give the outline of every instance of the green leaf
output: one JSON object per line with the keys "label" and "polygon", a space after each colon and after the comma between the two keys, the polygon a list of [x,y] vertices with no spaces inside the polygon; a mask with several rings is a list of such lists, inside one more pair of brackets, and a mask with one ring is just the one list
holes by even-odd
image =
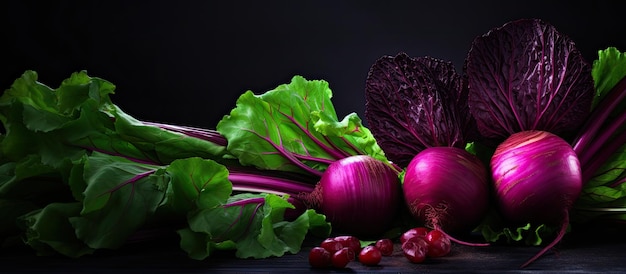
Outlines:
{"label": "green leaf", "polygon": [[52,89],[38,82],[38,74],[33,71],[26,71],[20,78],[16,79],[10,88],[6,90],[0,98],[0,106],[9,106],[13,104],[17,101],[25,105],[33,106],[34,108],[54,113],[56,112],[57,99]]}
{"label": "green leaf", "polygon": [[598,186],[609,185],[615,182],[624,177],[626,169],[626,144],[614,152],[606,162],[599,168],[594,177],[585,184],[583,190],[586,190]]}
{"label": "green leaf", "polygon": [[[237,249],[241,257],[279,256],[288,252],[297,252],[306,234],[326,235],[330,234],[330,225],[322,215],[309,210],[291,223],[283,220],[285,209],[294,207],[284,197],[268,194],[240,194],[233,196],[227,165],[238,161],[225,146],[145,123],[122,111],[109,97],[115,90],[115,85],[105,80],[90,76],[84,71],[74,73],[56,89],[39,82],[35,71],[26,71],[0,98],[0,119],[6,132],[0,135],[0,202],[0,210],[8,225],[20,214],[18,231],[10,225],[3,226],[2,233],[22,233],[26,242],[40,254],[60,253],[72,257],[78,257],[98,249],[115,249],[124,245],[130,236],[146,226],[188,220],[189,228],[180,229],[181,247],[194,258],[205,258],[216,250]],[[224,128],[230,128],[233,135],[244,134],[243,139],[234,138],[234,150],[251,148],[247,161],[280,170],[322,170],[335,159],[356,153],[383,154],[354,113],[339,121],[330,102],[330,89],[325,81],[309,81],[295,76],[293,82],[261,96],[246,93],[240,99],[243,107],[232,112],[241,114],[235,123],[224,122]],[[265,130],[267,125],[277,128]]]}
{"label": "green leaf", "polygon": [[70,115],[80,110],[81,106],[87,101],[92,101],[97,103],[97,105],[110,105],[111,101],[109,95],[115,93],[115,85],[103,79],[89,76],[85,70],[77,73],[73,73],[69,78],[64,80],[59,88],[55,90],[58,98],[58,109],[60,113]]}
{"label": "green leaf", "polygon": [[315,130],[331,139],[333,143],[340,143],[345,140],[348,143],[355,144],[359,151],[352,151],[351,154],[365,154],[377,159],[384,161],[387,161],[386,157],[371,133],[369,129],[362,125],[362,120],[358,117],[356,113],[351,113],[344,117],[343,120],[339,121],[335,117],[329,116],[327,112],[317,111],[312,111],[311,116]]}
{"label": "green leaf", "polygon": [[483,236],[487,241],[492,242],[520,243],[525,245],[536,246],[541,245],[544,240],[544,238],[549,237],[554,233],[555,229],[547,226],[545,224],[535,225],[528,223],[526,225],[514,227],[495,228],[495,229],[488,226],[483,227],[481,231]]}
{"label": "green leaf", "polygon": [[256,95],[251,91],[247,91],[238,98],[235,108],[218,123],[217,130],[228,139],[228,151],[240,160],[240,164],[253,166],[263,169],[289,171],[320,175],[330,162],[355,154],[369,154],[375,157],[381,157],[382,152],[375,143],[372,135],[360,123],[360,119],[353,113],[340,122],[331,101],[332,93],[327,82],[320,80],[307,80],[300,76],[294,76],[291,83],[281,85],[260,95]]}
{"label": "green leaf", "polygon": [[626,209],[626,179],[626,144],[617,150],[598,170],[594,176],[583,187],[580,195],[574,205],[572,212],[572,220],[576,222],[582,223],[591,221],[599,217],[606,217],[612,219],[619,219],[623,217],[612,210],[615,209]]}
{"label": "green leaf", "polygon": [[19,235],[21,231],[16,221],[20,216],[28,213],[38,209],[37,205],[30,201],[25,200],[9,199],[0,199],[0,243],[4,239],[11,236]]}
{"label": "green leaf", "polygon": [[[67,159],[73,160],[82,157],[84,150],[76,141],[91,135],[102,132],[106,134],[102,129],[111,124],[110,117],[103,113],[99,113],[100,103],[93,100],[87,100],[78,106],[69,107],[68,104],[59,104],[65,96],[75,95],[79,91],[86,93],[106,84],[97,84],[95,80],[88,85],[83,84],[69,95],[61,91],[72,87],[67,85],[72,81],[67,81],[56,91],[37,81],[37,74],[31,71],[26,71],[0,98],[0,113],[6,128],[6,134],[1,144],[2,152],[10,159],[17,161],[29,154],[35,154],[40,155],[43,164],[56,168]],[[82,72],[73,74],[72,78],[85,78],[86,74]]]}
{"label": "green leaf", "polygon": [[[215,208],[201,210],[191,215],[188,220],[190,230],[207,236],[206,242],[193,242],[188,239],[181,243],[185,250],[204,250],[213,244],[217,246],[221,243],[229,243],[225,246],[236,248],[236,257],[243,258],[265,258],[273,256],[281,256],[287,253],[297,253],[300,249],[305,236],[310,230],[319,233],[323,231],[330,232],[330,224],[326,221],[324,216],[316,213],[312,210],[308,210],[292,222],[282,220],[283,209],[294,207],[287,201],[287,197],[282,197],[272,194],[246,194],[233,195],[224,206]],[[199,235],[193,234],[194,238],[199,239]],[[189,245],[201,245],[195,247]],[[208,252],[203,256],[209,256]]]}
{"label": "green leaf", "polygon": [[197,260],[202,260],[212,255],[215,249],[215,244],[208,240],[208,235],[204,233],[192,231],[192,230],[188,228],[184,228],[177,231],[180,238],[180,245],[181,249],[187,253],[190,258]]}
{"label": "green leaf", "polygon": [[[572,220],[576,222],[589,222],[601,217],[614,220],[623,220],[625,215],[619,212],[626,211],[626,172],[626,145],[622,145],[606,160],[589,181],[584,184],[580,197],[576,200],[572,212]],[[619,81],[626,77],[626,54],[613,47],[598,51],[598,57],[593,64],[592,75],[595,82],[596,94],[594,101],[594,107],[609,94]],[[626,102],[621,102],[610,115],[607,121],[595,121],[606,124],[615,119],[626,109]],[[625,125],[621,125],[617,132],[623,131]]]}
{"label": "green leaf", "polygon": [[37,73],[27,70],[0,98],[0,117],[5,125],[7,132],[0,146],[4,155],[16,161],[28,154],[40,154],[43,163],[56,168],[58,163],[65,159],[75,160],[80,158],[87,149],[144,161],[165,164],[177,159],[194,156],[208,158],[220,159],[225,152],[225,147],[211,142],[169,131],[153,126],[146,125],[123,112],[120,108],[112,103],[109,97],[114,91],[115,85],[103,79],[88,76],[84,71],[72,74],[70,78],[64,80],[59,88],[53,89],[37,81]]}
{"label": "green leaf", "polygon": [[77,236],[92,248],[119,248],[129,236],[145,223],[155,212],[165,198],[169,181],[169,177],[157,167],[133,162],[121,157],[112,156],[99,153],[95,153],[85,162],[84,173],[86,186],[81,216],[70,218],[70,222],[75,227]]}
{"label": "green leaf", "polygon": [[84,255],[93,253],[94,249],[88,246],[76,237],[75,231],[69,221],[69,219],[80,214],[81,207],[80,203],[75,202],[73,203],[51,203],[42,209],[33,211],[19,218],[21,224],[25,227],[26,233],[26,243],[35,249],[41,255],[50,255],[54,251],[69,257],[79,257]]}
{"label": "green leaf", "polygon": [[585,198],[593,198],[593,200],[599,203],[606,202],[611,202],[626,196],[626,190],[624,189],[614,188],[606,186],[599,186],[594,188],[586,189],[584,193]]}
{"label": "green leaf", "polygon": [[0,198],[26,200],[41,204],[56,202],[67,201],[69,194],[67,187],[64,183],[63,176],[65,172],[65,167],[58,170],[52,168],[41,163],[41,158],[37,155],[29,155],[18,162],[9,162],[0,166]]}
{"label": "green leaf", "polygon": [[626,77],[626,53],[622,53],[616,47],[608,47],[607,49],[598,51],[598,58],[593,62],[592,75],[595,83],[596,93],[593,103],[594,108],[600,100],[601,101],[609,92],[622,78]]}
{"label": "green leaf", "polygon": [[[308,220],[303,221],[299,218],[292,222],[281,221],[286,208],[294,208],[287,200],[275,195],[269,195],[265,197],[264,212],[264,217],[262,221],[262,229],[257,239],[258,243],[265,249],[270,251],[267,256],[281,256],[286,252],[297,253],[308,229]],[[240,257],[253,257],[256,255],[246,253],[246,249],[237,251]],[[284,234],[289,235],[287,238],[282,237]]]}
{"label": "green leaf", "polygon": [[87,184],[84,177],[84,165],[88,159],[88,155],[84,155],[81,159],[74,161],[69,173],[67,186],[68,185],[73,196],[76,201],[83,202],[84,198],[83,194],[87,188]]}
{"label": "green leaf", "polygon": [[486,241],[491,242],[498,243],[517,244],[533,246],[541,245],[545,238],[554,237],[559,227],[543,224],[537,224],[529,223],[516,225],[507,222],[493,209],[475,230],[481,234]]}
{"label": "green leaf", "polygon": [[116,117],[115,122],[115,128],[116,132],[124,141],[128,142],[143,152],[150,151],[154,155],[153,160],[159,163],[169,163],[177,159],[181,159],[191,157],[199,157],[207,159],[220,160],[226,151],[226,147],[204,140],[165,130],[151,125],[147,125],[122,111],[117,105],[109,105],[107,111],[111,115]]}
{"label": "green leaf", "polygon": [[232,185],[228,179],[228,171],[226,167],[214,161],[197,157],[176,160],[169,165],[166,170],[171,178],[171,193],[168,202],[175,210],[184,214],[195,209],[207,209],[214,208],[223,204],[230,196],[232,192]]}

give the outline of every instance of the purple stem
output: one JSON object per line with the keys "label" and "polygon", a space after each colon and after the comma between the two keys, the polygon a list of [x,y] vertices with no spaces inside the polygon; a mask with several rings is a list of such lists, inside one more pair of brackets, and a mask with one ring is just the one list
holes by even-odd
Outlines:
{"label": "purple stem", "polygon": [[171,125],[163,123],[153,122],[149,122],[141,121],[146,125],[158,127],[162,129],[168,130],[174,132],[180,133],[188,136],[211,142],[221,146],[227,146],[227,139],[221,135],[218,131],[209,129],[205,129],[196,127]]}
{"label": "purple stem", "polygon": [[306,128],[305,128],[299,123],[295,119],[295,118],[283,112],[279,111],[279,113],[286,117],[289,120],[294,124],[301,130],[315,143],[332,157],[336,159],[341,159],[346,157],[343,154],[321,142],[321,141],[311,134],[311,132]]}
{"label": "purple stem", "polygon": [[113,156],[123,157],[124,158],[137,163],[152,165],[161,165],[161,164],[149,159],[141,159],[128,156],[120,153],[107,151],[96,147],[78,146],[76,146],[86,150],[87,150],[101,153]]}
{"label": "purple stem", "polygon": [[[230,203],[224,205],[223,207],[226,208],[234,206],[241,206],[240,212],[238,218],[240,218],[243,212],[243,206],[250,204],[256,204],[255,208],[249,219],[248,224],[252,223],[253,219],[257,216],[257,212],[264,203],[265,199],[261,197],[259,198],[254,198],[244,199]],[[223,233],[225,234],[237,224],[240,222],[237,220],[230,224],[228,229]],[[214,240],[221,241],[224,235],[220,235],[216,237],[215,236]],[[245,235],[250,228],[247,224],[245,231],[240,235]]]}
{"label": "purple stem", "polygon": [[256,197],[258,198],[253,198],[243,199],[236,201],[223,205],[224,209],[225,208],[236,206],[243,206],[251,204],[262,204],[265,202],[265,198],[261,197]]}
{"label": "purple stem", "polygon": [[593,160],[588,162],[584,166],[581,161],[583,179],[583,183],[589,182],[593,177],[599,168],[606,163],[607,159],[612,155],[622,146],[626,143],[626,131],[623,131],[611,141],[603,145],[601,150],[596,154],[591,156],[595,157]]}
{"label": "purple stem", "polygon": [[153,174],[157,171],[155,170],[151,170],[136,175],[132,178],[129,180],[110,189],[104,193],[100,194],[102,195],[109,194],[107,193],[112,193],[120,189],[125,186],[133,184],[141,179]]}
{"label": "purple stem", "polygon": [[227,178],[232,182],[234,190],[245,191],[288,194],[292,196],[301,193],[309,193],[313,191],[314,187],[313,185],[297,181],[281,178],[263,175],[241,173],[231,172]]}
{"label": "purple stem", "polygon": [[251,130],[247,130],[250,132],[256,135],[260,138],[264,140],[274,147],[276,150],[286,158],[295,165],[304,170],[312,174],[317,177],[321,177],[323,173],[323,172],[312,168],[306,165],[297,159],[297,158],[292,152],[288,151],[282,147],[282,143],[281,145],[277,144],[274,142],[268,137],[263,136],[256,132]]}
{"label": "purple stem", "polygon": [[311,156],[296,154],[294,154],[297,159],[312,161],[313,161],[326,164],[328,165],[334,162],[335,160],[328,159],[315,157]]}
{"label": "purple stem", "polygon": [[[342,155],[342,159],[343,158],[350,156],[351,154],[347,152],[340,149],[336,144],[332,142],[328,136],[323,136],[324,138],[330,145],[333,149],[335,151],[336,151]],[[340,138],[350,147],[356,151],[355,147],[342,137]]]}
{"label": "purple stem", "polygon": [[595,109],[587,119],[587,121],[580,130],[581,134],[574,140],[573,148],[577,155],[585,155],[590,143],[595,139],[599,129],[610,114],[620,103],[626,96],[626,77],[624,77],[614,86],[606,97],[597,105]]}
{"label": "purple stem", "polygon": [[[614,133],[618,132],[619,128],[623,126],[626,122],[626,111],[621,113],[617,118],[610,121],[610,125],[605,129],[603,129],[601,134],[596,138],[593,141],[583,153],[582,155],[579,155],[580,162],[583,167],[589,165],[591,161],[598,162],[597,155],[598,152],[609,144],[610,139]],[[620,145],[624,143],[622,140],[621,142],[617,141]],[[604,162],[602,159],[600,162]],[[597,124],[601,124],[600,122]]]}

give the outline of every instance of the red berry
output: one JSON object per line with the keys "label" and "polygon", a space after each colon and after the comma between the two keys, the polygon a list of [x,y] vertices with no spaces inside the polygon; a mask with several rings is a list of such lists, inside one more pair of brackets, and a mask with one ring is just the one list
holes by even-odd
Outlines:
{"label": "red berry", "polygon": [[352,249],[355,254],[357,254],[361,249],[361,245],[360,241],[357,237],[353,236],[338,236],[334,237],[334,239],[342,244],[343,247],[348,247]]}
{"label": "red berry", "polygon": [[341,243],[333,238],[326,238],[320,245],[320,246],[328,251],[332,254],[344,247]]}
{"label": "red berry", "polygon": [[393,253],[394,249],[394,245],[392,240],[387,238],[383,239],[381,239],[376,242],[375,245],[380,251],[383,257],[384,256],[391,256]]}
{"label": "red berry", "polygon": [[403,233],[400,238],[400,242],[403,243],[407,240],[414,237],[418,236],[419,237],[425,237],[429,231],[428,228],[424,227],[414,227],[416,228],[412,228]]}
{"label": "red berry", "polygon": [[355,254],[353,250],[351,248],[347,247],[343,247],[332,255],[331,262],[332,266],[338,268],[345,268],[349,262],[354,260],[355,258]]}
{"label": "red berry", "polygon": [[428,250],[428,244],[423,238],[419,237],[414,237],[409,239],[402,244],[402,249],[405,256],[410,262],[415,263],[419,263],[423,262],[426,258]]}
{"label": "red berry", "polygon": [[331,253],[329,252],[325,249],[321,247],[315,247],[311,249],[311,250],[308,257],[310,266],[316,268],[328,267],[331,263]]}
{"label": "red berry", "polygon": [[365,247],[360,251],[359,256],[359,260],[362,264],[370,266],[374,266],[379,264],[382,258],[382,255],[380,250],[375,246],[370,245]]}
{"label": "red berry", "polygon": [[426,235],[425,239],[428,244],[428,248],[427,257],[441,257],[446,255],[450,253],[451,249],[451,242],[449,238],[442,232],[438,230],[432,230]]}

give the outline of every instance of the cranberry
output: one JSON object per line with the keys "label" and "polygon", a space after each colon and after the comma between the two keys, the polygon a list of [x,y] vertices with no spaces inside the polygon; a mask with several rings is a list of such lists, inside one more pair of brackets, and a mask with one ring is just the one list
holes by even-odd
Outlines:
{"label": "cranberry", "polygon": [[439,230],[432,230],[426,235],[425,239],[428,244],[428,248],[427,257],[441,257],[446,255],[450,253],[451,249],[451,243],[450,238]]}
{"label": "cranberry", "polygon": [[331,253],[329,252],[325,249],[321,247],[315,247],[311,249],[311,250],[308,257],[310,266],[316,268],[328,267],[331,263]]}
{"label": "cranberry", "polygon": [[409,239],[402,244],[402,249],[405,256],[410,262],[415,263],[419,263],[423,262],[426,258],[428,250],[428,244],[423,238],[419,237],[414,237]]}
{"label": "cranberry", "polygon": [[338,241],[333,238],[326,238],[320,245],[320,246],[328,251],[332,254],[344,247],[341,242]]}
{"label": "cranberry", "polygon": [[360,251],[359,256],[359,260],[362,264],[370,266],[374,266],[379,264],[382,258],[382,255],[380,250],[375,246],[370,245],[365,247]]}
{"label": "cranberry", "polygon": [[412,228],[403,233],[400,238],[400,242],[403,243],[407,240],[414,237],[418,236],[419,237],[425,237],[429,231],[429,229],[425,227],[414,227],[416,228]]}
{"label": "cranberry", "polygon": [[392,240],[387,238],[383,239],[381,239],[377,241],[376,241],[375,245],[380,251],[382,256],[391,256],[393,253],[394,249],[394,245]]}
{"label": "cranberry", "polygon": [[342,244],[343,247],[348,247],[352,249],[355,254],[361,251],[361,244],[359,239],[357,237],[353,236],[337,236],[333,238]]}
{"label": "cranberry", "polygon": [[332,266],[338,268],[345,268],[349,262],[353,261],[355,259],[355,255],[354,250],[348,247],[343,247],[332,255],[331,262]]}

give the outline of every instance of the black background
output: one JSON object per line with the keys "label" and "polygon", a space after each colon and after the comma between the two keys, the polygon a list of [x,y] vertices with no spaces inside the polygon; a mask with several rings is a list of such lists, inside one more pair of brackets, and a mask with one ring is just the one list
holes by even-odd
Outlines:
{"label": "black background", "polygon": [[26,70],[37,70],[41,82],[56,87],[73,72],[86,69],[89,74],[109,80],[118,86],[113,101],[138,119],[214,128],[218,121],[233,108],[237,97],[247,89],[260,93],[288,82],[295,73],[310,79],[327,79],[334,94],[333,101],[340,117],[354,111],[364,118],[364,83],[371,64],[382,55],[394,55],[402,51],[412,56],[431,56],[451,61],[460,69],[473,38],[509,21],[524,18],[541,18],[572,38],[589,61],[596,59],[598,50],[611,46],[626,51],[626,36],[625,3],[618,1],[480,1],[207,1],[26,1],[9,0],[0,2],[1,37],[0,62],[0,88],[5,89]]}

